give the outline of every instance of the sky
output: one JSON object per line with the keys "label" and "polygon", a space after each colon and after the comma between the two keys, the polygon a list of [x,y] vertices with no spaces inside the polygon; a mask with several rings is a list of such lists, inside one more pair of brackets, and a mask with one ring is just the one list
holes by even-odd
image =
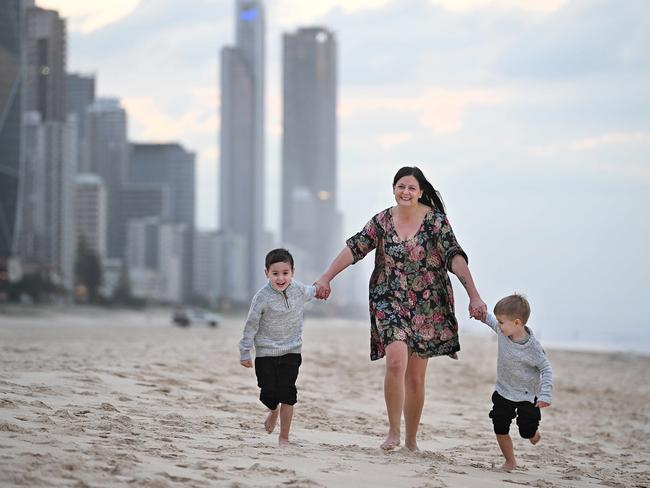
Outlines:
{"label": "sky", "polygon": [[[317,25],[331,29],[337,35],[339,55],[339,209],[343,212],[346,237],[359,230],[372,215],[393,204],[391,185],[393,175],[401,165],[418,165],[443,196],[455,234],[467,253],[478,288],[490,308],[500,298],[516,290],[527,294],[534,310],[531,319],[556,340],[640,342],[650,351],[650,321],[644,310],[650,304],[649,265],[650,233],[650,2],[643,0],[271,0],[267,2],[267,57],[266,226],[277,233],[280,201],[281,107],[281,34],[301,27]],[[56,9],[69,20],[68,70],[96,74],[99,96],[118,96],[129,113],[129,136],[132,141],[178,141],[197,154],[197,225],[204,229],[217,228],[219,99],[219,50],[234,43],[234,0],[103,0],[36,0],[39,6]],[[458,310],[467,307],[462,291],[456,286]]]}

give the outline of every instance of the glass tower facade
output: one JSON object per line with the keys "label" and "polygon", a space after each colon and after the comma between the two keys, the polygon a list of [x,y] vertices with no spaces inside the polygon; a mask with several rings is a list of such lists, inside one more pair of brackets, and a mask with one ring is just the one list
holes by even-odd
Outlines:
{"label": "glass tower facade", "polygon": [[22,81],[23,71],[22,11],[21,0],[3,0],[0,4],[0,273],[6,268],[7,258],[11,255],[15,231],[20,168],[21,148]]}

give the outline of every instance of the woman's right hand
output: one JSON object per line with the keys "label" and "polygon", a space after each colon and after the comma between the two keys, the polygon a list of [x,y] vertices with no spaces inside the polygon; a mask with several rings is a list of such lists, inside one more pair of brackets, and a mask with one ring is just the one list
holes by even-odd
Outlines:
{"label": "woman's right hand", "polygon": [[322,277],[313,283],[316,287],[316,298],[326,300],[329,296],[331,292],[330,281]]}

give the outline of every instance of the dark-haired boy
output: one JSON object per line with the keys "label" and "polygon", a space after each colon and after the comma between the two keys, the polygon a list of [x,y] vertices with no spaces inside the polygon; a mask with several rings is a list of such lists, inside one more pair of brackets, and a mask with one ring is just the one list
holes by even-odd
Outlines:
{"label": "dark-haired boy", "polygon": [[315,297],[316,290],[314,286],[307,286],[293,279],[294,269],[293,256],[285,249],[274,249],[267,254],[265,261],[265,273],[269,282],[257,292],[253,298],[239,346],[241,365],[248,368],[254,367],[250,349],[255,348],[254,366],[260,393],[260,401],[270,410],[264,423],[266,431],[270,434],[274,430],[278,417],[280,418],[279,445],[288,444],[294,405],[297,401],[297,391],[295,385],[302,359],[301,355],[304,305]]}

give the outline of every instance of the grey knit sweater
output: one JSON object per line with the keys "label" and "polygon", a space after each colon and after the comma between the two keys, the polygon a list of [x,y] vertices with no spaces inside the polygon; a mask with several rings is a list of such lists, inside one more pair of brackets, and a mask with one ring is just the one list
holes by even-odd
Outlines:
{"label": "grey knit sweater", "polygon": [[536,396],[538,400],[551,404],[552,400],[552,371],[551,366],[541,345],[534,336],[532,330],[526,327],[530,339],[524,344],[518,344],[502,333],[497,320],[493,314],[488,313],[483,323],[489,326],[497,333],[498,343],[498,349],[496,391],[503,397],[512,401],[526,401],[533,402]]}
{"label": "grey knit sweater", "polygon": [[290,353],[300,353],[302,345],[303,315],[304,304],[314,298],[317,289],[313,286],[307,286],[293,279],[290,284],[284,292],[276,291],[269,282],[257,292],[253,298],[246,321],[242,338],[239,344],[240,360],[251,359],[251,349],[255,346],[255,353],[256,357],[273,356],[279,356]]}

